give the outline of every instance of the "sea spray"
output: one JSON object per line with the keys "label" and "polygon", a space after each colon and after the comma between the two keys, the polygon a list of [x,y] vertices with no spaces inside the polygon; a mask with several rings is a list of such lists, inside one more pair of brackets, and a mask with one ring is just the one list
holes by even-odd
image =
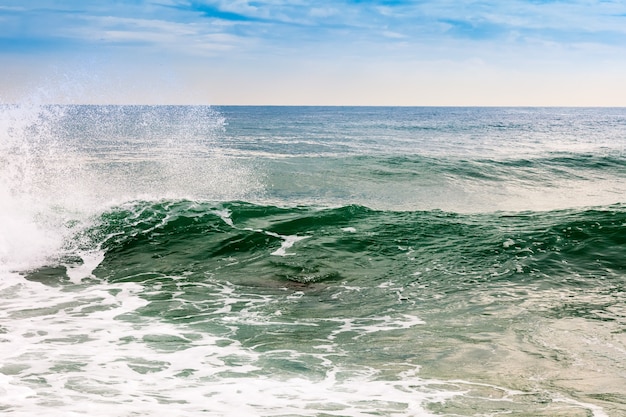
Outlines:
{"label": "sea spray", "polygon": [[20,106],[12,105],[0,107],[0,199],[0,261],[2,270],[19,270],[41,265],[50,256],[58,253],[67,234],[63,224],[65,220],[57,202],[63,200],[64,192],[57,181],[72,168],[72,158],[67,158],[68,164],[64,164],[65,158],[59,148],[59,144],[51,129],[53,123],[63,117],[63,109],[59,107],[43,107],[35,105]]}
{"label": "sea spray", "polygon": [[0,141],[2,148],[0,159],[0,181],[2,246],[0,250],[6,265],[10,263],[20,270],[27,264],[26,259],[32,258],[34,265],[40,265],[48,257],[60,251],[65,241],[76,232],[79,223],[89,223],[94,215],[107,207],[135,199],[154,200],[165,198],[200,198],[214,200],[243,198],[259,191],[261,186],[255,172],[244,164],[223,156],[215,135],[224,123],[222,117],[209,107],[107,106],[66,106],[28,104],[24,105],[5,105],[0,108]]}

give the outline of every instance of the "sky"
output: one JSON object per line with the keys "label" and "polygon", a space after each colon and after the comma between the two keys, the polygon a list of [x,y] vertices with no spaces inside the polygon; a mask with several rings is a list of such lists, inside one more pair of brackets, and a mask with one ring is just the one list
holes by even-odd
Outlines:
{"label": "sky", "polygon": [[29,100],[51,103],[145,104],[374,105],[457,106],[626,106],[626,1],[600,0],[314,0],[127,0],[0,0],[0,103],[14,103]]}

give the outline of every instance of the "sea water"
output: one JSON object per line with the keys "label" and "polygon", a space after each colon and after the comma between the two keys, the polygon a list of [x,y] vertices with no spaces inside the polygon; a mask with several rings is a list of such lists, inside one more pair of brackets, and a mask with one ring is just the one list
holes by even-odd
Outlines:
{"label": "sea water", "polygon": [[0,412],[12,416],[500,416],[626,416],[626,110],[605,108],[214,107],[202,106],[52,106],[16,104],[0,106]]}

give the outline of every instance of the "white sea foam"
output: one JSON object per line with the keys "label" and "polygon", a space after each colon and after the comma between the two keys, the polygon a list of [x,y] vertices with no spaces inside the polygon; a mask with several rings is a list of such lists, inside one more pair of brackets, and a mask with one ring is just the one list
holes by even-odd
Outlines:
{"label": "white sea foam", "polygon": [[[420,378],[419,367],[406,363],[388,363],[384,371],[362,364],[343,365],[341,359],[346,353],[334,340],[340,335],[357,338],[422,325],[422,321],[414,316],[338,319],[324,346],[315,347],[313,352],[284,349],[257,349],[245,346],[227,334],[216,335],[184,325],[169,324],[137,313],[148,304],[141,296],[143,287],[135,283],[72,285],[61,288],[26,280],[17,274],[4,274],[0,283],[0,355],[3,359],[0,371],[0,407],[11,415],[22,416],[42,415],[145,416],[168,414],[186,417],[205,416],[267,416],[284,415],[317,416],[321,413],[354,416],[381,414],[392,416],[436,416],[431,407],[457,406],[476,400],[499,407],[506,402],[513,404],[535,394],[461,380],[444,381]],[[209,282],[188,285],[201,285],[217,294],[223,306],[246,305],[244,309],[220,309],[210,313],[214,319],[235,329],[244,324],[259,325],[280,324],[281,314],[271,313],[265,322],[249,317],[258,307],[276,303],[276,299],[243,293],[233,285]],[[272,359],[305,364],[313,358],[325,372],[313,375],[273,372],[263,369]],[[559,406],[590,410],[595,417],[608,416],[600,407],[556,396],[552,408]],[[303,323],[295,322],[294,326],[315,324],[313,319],[303,318]]]}
{"label": "white sea foam", "polygon": [[99,250],[91,250],[93,251],[81,252],[78,253],[82,260],[82,263],[78,264],[72,264],[66,265],[66,273],[72,283],[78,284],[85,278],[95,278],[93,272],[96,268],[104,259],[105,255],[103,251]]}
{"label": "white sea foam", "polygon": [[424,324],[424,321],[417,317],[404,314],[397,317],[386,316],[361,319],[352,318],[344,319],[332,319],[342,324],[330,334],[329,339],[335,339],[340,333],[352,332],[356,334],[355,338],[359,338],[369,333],[382,332],[393,330],[405,329],[413,327],[417,325]]}
{"label": "white sea foam", "polygon": [[[138,316],[135,312],[147,304],[140,296],[142,288],[133,282],[113,285],[104,283],[62,289],[24,280],[20,275],[4,275],[0,285],[0,323],[2,330],[0,341],[0,355],[3,359],[0,376],[0,407],[13,415],[47,415],[51,413],[67,415],[113,416],[171,414],[182,416],[211,415],[215,416],[244,415],[267,416],[294,414],[311,417],[325,411],[354,416],[383,410],[389,416],[431,416],[422,403],[443,400],[458,393],[430,389],[414,372],[395,380],[379,380],[376,370],[365,368],[348,371],[326,359],[327,372],[323,379],[266,374],[258,364],[267,355],[280,354],[281,358],[297,358],[300,353],[293,351],[277,351],[264,354],[243,347],[235,340]],[[231,287],[224,287],[224,304],[241,301],[241,295],[234,294]],[[235,320],[247,320],[239,313],[223,310],[220,314]],[[370,331],[385,331],[387,326],[376,326]]]}
{"label": "white sea foam", "polygon": [[281,243],[281,247],[275,251],[271,253],[271,255],[280,256],[285,256],[294,255],[294,253],[287,253],[287,250],[291,248],[294,244],[309,237],[310,236],[297,236],[295,235],[285,236],[266,231],[265,233],[272,236],[281,238],[283,240]]}
{"label": "white sea foam", "polygon": [[58,252],[62,244],[62,239],[55,227],[46,228],[37,222],[37,211],[33,212],[32,206],[16,204],[14,200],[8,198],[0,200],[0,271],[20,270],[40,265],[45,262],[48,256]]}

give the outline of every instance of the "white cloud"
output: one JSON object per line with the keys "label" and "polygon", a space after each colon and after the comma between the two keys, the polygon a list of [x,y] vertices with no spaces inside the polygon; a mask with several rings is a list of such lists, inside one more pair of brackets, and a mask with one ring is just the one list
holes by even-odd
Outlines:
{"label": "white cloud", "polygon": [[338,14],[339,12],[336,8],[330,7],[326,7],[322,8],[318,7],[315,7],[309,10],[309,16],[317,18],[323,18],[333,16]]}
{"label": "white cloud", "polygon": [[161,20],[106,16],[88,16],[83,18],[88,24],[65,31],[65,35],[83,39],[88,38],[94,41],[119,44],[142,43],[149,47],[156,47],[169,50],[169,53],[176,52],[184,52],[192,55],[205,53],[209,51],[226,51],[250,42],[240,37],[225,32],[224,28],[228,26],[228,22],[215,22],[218,24],[183,23]]}
{"label": "white cloud", "polygon": [[383,31],[382,34],[385,37],[391,39],[405,39],[408,37],[407,36],[400,33],[395,32],[391,31]]}

